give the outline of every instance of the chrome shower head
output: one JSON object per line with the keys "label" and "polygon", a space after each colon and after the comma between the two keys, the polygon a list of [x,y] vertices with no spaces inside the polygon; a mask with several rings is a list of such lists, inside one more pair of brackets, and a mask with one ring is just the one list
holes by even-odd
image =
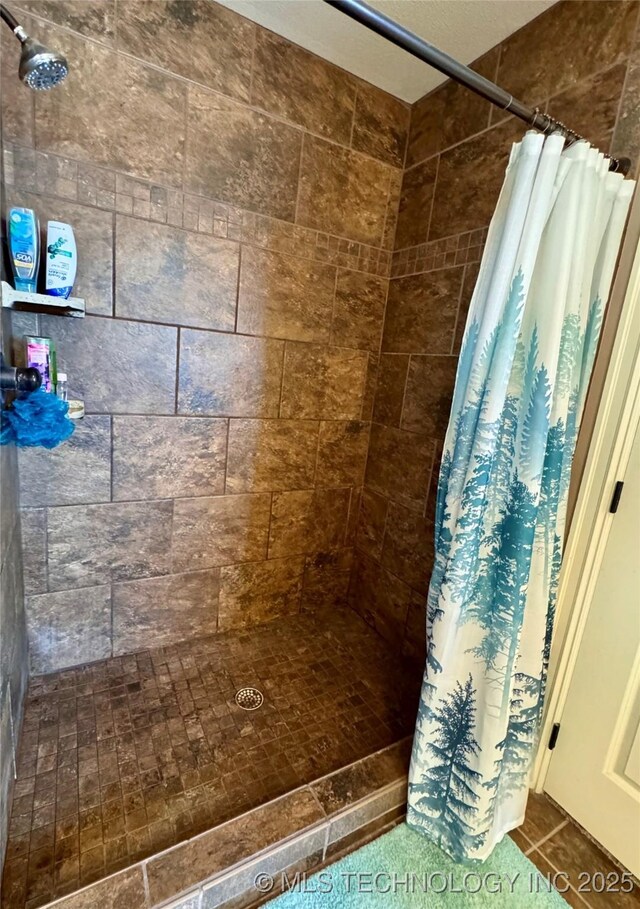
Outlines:
{"label": "chrome shower head", "polygon": [[35,90],[48,90],[59,84],[68,75],[68,65],[64,55],[50,50],[29,36],[15,18],[4,5],[0,2],[0,16],[12,30],[22,45],[22,49],[19,66],[19,78],[29,87]]}
{"label": "chrome shower head", "polygon": [[29,87],[35,90],[48,90],[54,87],[64,80],[68,73],[68,65],[64,56],[57,52],[49,50],[31,37],[26,36],[23,41],[19,67],[19,78]]}

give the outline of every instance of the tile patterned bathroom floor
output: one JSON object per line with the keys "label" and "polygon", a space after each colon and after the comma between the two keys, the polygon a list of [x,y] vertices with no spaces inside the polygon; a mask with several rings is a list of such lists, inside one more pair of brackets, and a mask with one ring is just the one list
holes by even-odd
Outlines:
{"label": "tile patterned bathroom floor", "polygon": [[[524,825],[511,833],[511,837],[545,877],[550,876],[569,905],[575,909],[640,909],[640,888],[636,882],[633,890],[626,892],[629,884],[620,882],[618,876],[622,870],[572,819],[562,812],[554,802],[543,794],[536,794],[532,792],[529,796]],[[608,889],[601,893],[603,886]]]}
{"label": "tile patterned bathroom floor", "polygon": [[[420,680],[359,617],[347,610],[321,615],[299,615],[246,631],[230,632],[169,647],[123,656],[32,679],[29,689],[15,785],[3,882],[3,908],[32,909],[148,856],[398,740],[412,730]],[[253,684],[264,692],[265,704],[253,713],[240,709],[234,700],[236,689]]]}

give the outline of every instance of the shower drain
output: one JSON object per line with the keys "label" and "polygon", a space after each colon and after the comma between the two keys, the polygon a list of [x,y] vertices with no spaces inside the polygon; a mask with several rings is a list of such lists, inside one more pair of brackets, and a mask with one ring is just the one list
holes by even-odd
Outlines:
{"label": "shower drain", "polygon": [[242,709],[249,710],[254,710],[260,707],[263,703],[264,699],[262,694],[257,688],[251,687],[247,687],[239,689],[235,696],[235,701]]}

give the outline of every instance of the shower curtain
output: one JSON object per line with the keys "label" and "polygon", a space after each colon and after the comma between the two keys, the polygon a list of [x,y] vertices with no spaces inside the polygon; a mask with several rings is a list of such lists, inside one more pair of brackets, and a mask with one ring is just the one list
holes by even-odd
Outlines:
{"label": "shower curtain", "polygon": [[544,696],[572,458],[606,303],[634,183],[608,171],[608,159],[582,141],[563,151],[563,137],[529,133],[513,148],[469,310],[439,477],[435,524],[436,554],[427,603],[427,658],[410,768],[407,821],[456,860],[485,859],[505,834],[523,821]]}

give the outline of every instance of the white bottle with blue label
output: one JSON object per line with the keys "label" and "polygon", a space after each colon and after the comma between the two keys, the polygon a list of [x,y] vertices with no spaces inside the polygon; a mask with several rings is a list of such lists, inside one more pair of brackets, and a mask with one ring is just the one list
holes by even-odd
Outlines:
{"label": "white bottle with blue label", "polygon": [[74,234],[71,225],[56,221],[49,221],[47,227],[46,266],[46,272],[45,285],[47,294],[68,298],[71,294],[77,271],[77,251]]}

